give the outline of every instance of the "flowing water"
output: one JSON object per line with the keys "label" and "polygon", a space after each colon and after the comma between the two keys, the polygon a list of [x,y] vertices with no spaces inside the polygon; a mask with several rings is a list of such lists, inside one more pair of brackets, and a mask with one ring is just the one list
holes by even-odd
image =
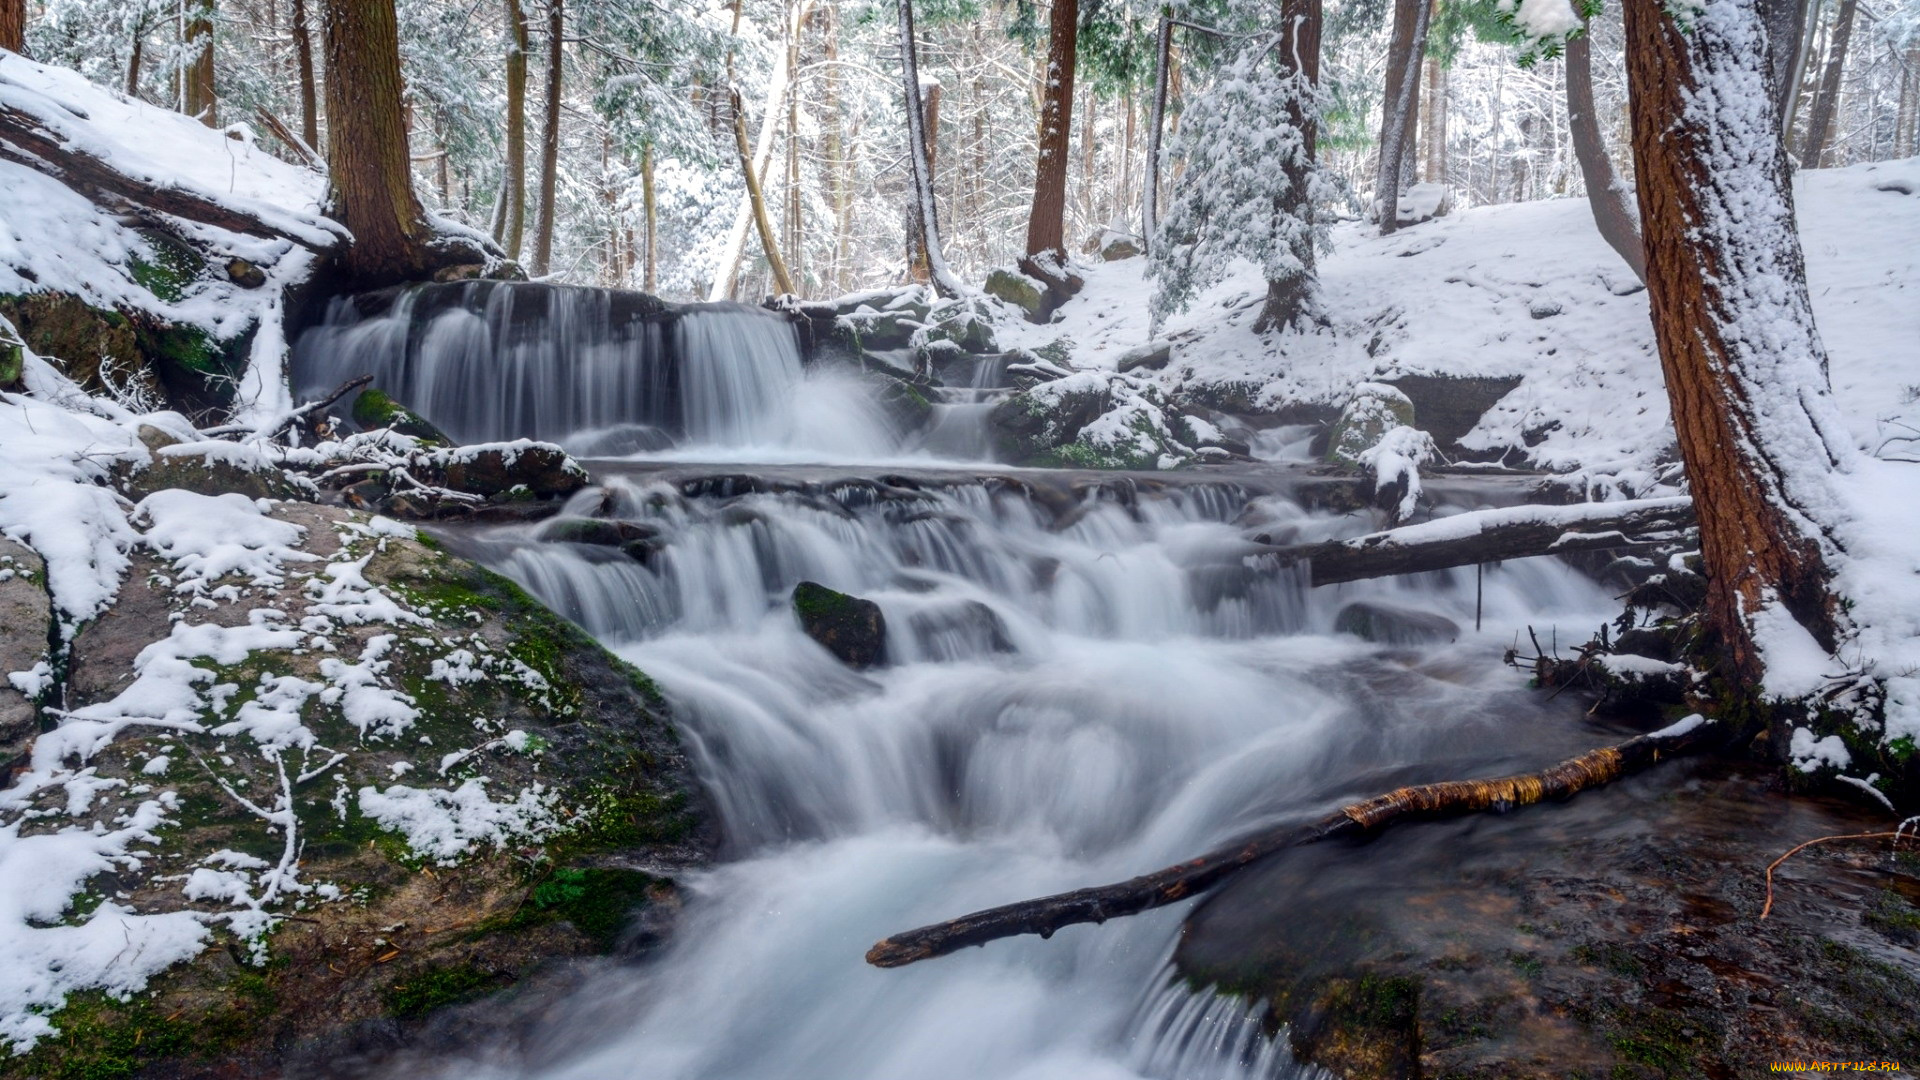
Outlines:
{"label": "flowing water", "polygon": [[[1257,1004],[1186,989],[1169,971],[1183,908],[995,944],[895,971],[869,968],[862,954],[882,936],[978,908],[1147,872],[1275,821],[1322,813],[1384,773],[1432,760],[1468,769],[1541,764],[1552,752],[1515,746],[1511,723],[1541,710],[1497,656],[1523,623],[1594,626],[1609,602],[1599,589],[1551,560],[1512,563],[1485,578],[1478,633],[1472,571],[1309,591],[1296,572],[1263,564],[1248,530],[1309,540],[1363,530],[1367,522],[1304,510],[1281,485],[1198,478],[1161,487],[977,467],[929,481],[822,468],[769,491],[634,463],[603,467],[570,509],[653,523],[662,545],[644,564],[607,549],[539,541],[537,525],[461,533],[456,544],[516,579],[660,682],[718,813],[726,848],[717,867],[682,879],[692,897],[665,952],[637,965],[611,967],[547,1008],[531,1033],[407,1064],[404,1075],[732,1080],[1246,1078],[1314,1075],[1260,1030]],[[624,369],[585,342],[491,346],[463,380],[438,370],[440,315],[393,376],[411,379],[430,418],[461,433],[554,435],[666,416],[657,402],[598,395],[676,386],[680,431],[744,454],[819,446],[787,406],[811,378],[775,349],[676,375],[650,368],[643,335]],[[788,595],[804,579],[878,601],[886,617],[889,665],[860,673],[843,666],[799,630]],[[1446,615],[1465,628],[1456,643],[1394,650],[1331,632],[1340,607],[1363,598]],[[706,312],[674,331],[716,354],[778,329],[757,314]],[[556,402],[472,400],[514,369],[557,380]],[[386,332],[393,327],[330,327],[336,348]]]}

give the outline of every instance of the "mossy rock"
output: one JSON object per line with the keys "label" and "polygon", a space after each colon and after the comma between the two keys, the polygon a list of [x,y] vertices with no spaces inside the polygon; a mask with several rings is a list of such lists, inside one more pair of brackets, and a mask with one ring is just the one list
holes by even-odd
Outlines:
{"label": "mossy rock", "polygon": [[0,297],[0,313],[14,324],[27,346],[90,393],[146,401],[190,415],[201,415],[230,405],[251,344],[253,329],[222,343],[191,324],[175,324],[143,312],[128,312],[92,307],[76,296],[51,291]]}
{"label": "mossy rock", "polygon": [[1399,426],[1416,427],[1413,403],[1403,392],[1381,383],[1364,383],[1359,385],[1332,429],[1325,459],[1328,463],[1359,468],[1361,454],[1375,446],[1388,431]]}
{"label": "mossy rock", "polygon": [[1044,284],[1016,270],[1002,267],[991,270],[982,289],[986,294],[1001,300],[1021,310],[1031,322],[1043,318],[1048,306],[1047,290]]}
{"label": "mossy rock", "polygon": [[454,490],[488,497],[509,495],[522,489],[530,498],[544,499],[567,495],[585,486],[589,477],[586,471],[558,446],[545,443],[509,443],[461,447],[438,454],[432,464],[445,486]]}
{"label": "mossy rock", "polygon": [[886,628],[884,616],[877,603],[837,591],[807,580],[796,586],[792,596],[792,605],[803,630],[842,662],[856,669],[870,668],[886,663]]}
{"label": "mossy rock", "polygon": [[546,542],[569,543],[611,547],[623,547],[629,543],[655,541],[660,535],[660,529],[651,523],[580,517],[564,517],[551,520],[541,530],[539,538]]}
{"label": "mossy rock", "polygon": [[364,431],[387,429],[418,439],[429,446],[453,446],[453,440],[424,418],[399,403],[378,387],[369,387],[356,396],[351,407],[351,418]]}
{"label": "mossy rock", "polygon": [[24,368],[24,350],[20,344],[12,341],[0,340],[0,391],[14,392],[23,388]]}

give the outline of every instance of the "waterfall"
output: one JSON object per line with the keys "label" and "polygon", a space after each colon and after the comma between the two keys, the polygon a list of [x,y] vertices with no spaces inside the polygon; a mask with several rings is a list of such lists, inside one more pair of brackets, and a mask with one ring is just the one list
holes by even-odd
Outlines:
{"label": "waterfall", "polygon": [[[1471,571],[1310,591],[1296,574],[1261,567],[1244,523],[1285,520],[1303,541],[1352,532],[1358,523],[1221,482],[1130,492],[1125,484],[1085,486],[1068,501],[994,478],[917,488],[906,477],[772,486],[724,479],[666,481],[636,470],[580,494],[571,510],[646,522],[659,541],[641,560],[606,549],[541,541],[537,524],[458,534],[454,541],[589,629],[662,685],[720,820],[726,860],[681,882],[692,898],[666,952],[640,966],[605,970],[542,1012],[550,1018],[512,1050],[477,1048],[406,1065],[405,1074],[584,1080],[859,1080],[863,1078],[1265,1080],[1318,1077],[1262,1031],[1260,1004],[1189,991],[1166,970],[1184,910],[1170,908],[1042,939],[1020,937],[893,972],[867,967],[863,951],[882,935],[987,906],[1130,876],[1171,863],[1273,821],[1322,811],[1341,781],[1435,758],[1518,765],[1511,727],[1493,719],[1539,708],[1496,658],[1522,623],[1605,618],[1607,595],[1551,559],[1511,563],[1485,579],[1482,632],[1420,649],[1384,648],[1330,632],[1339,607],[1357,599],[1397,602],[1473,625],[1476,585]],[[787,598],[801,579],[873,598],[886,616],[888,666],[852,672],[800,631]]]}
{"label": "waterfall", "polygon": [[644,296],[607,290],[485,281],[421,287],[402,292],[377,314],[362,314],[362,298],[336,298],[320,323],[301,335],[293,351],[292,375],[296,397],[312,399],[361,374],[373,375],[373,384],[462,443],[532,437],[557,442],[582,455],[617,457],[666,452],[697,460],[862,460],[898,456],[918,434],[897,431],[875,399],[875,385],[845,371],[805,371],[796,330],[788,318],[739,303],[672,308]]}

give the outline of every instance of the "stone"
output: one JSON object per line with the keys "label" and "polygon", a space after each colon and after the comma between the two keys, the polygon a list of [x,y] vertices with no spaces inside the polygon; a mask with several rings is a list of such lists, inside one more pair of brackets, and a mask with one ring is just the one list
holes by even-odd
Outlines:
{"label": "stone", "polygon": [[1008,464],[1021,465],[1034,463],[1050,452],[1073,441],[1084,427],[1105,413],[1113,404],[1109,391],[1103,387],[1062,394],[1054,404],[1048,405],[1029,391],[1018,393],[997,404],[989,414],[988,423],[997,459]]}
{"label": "stone", "polygon": [[355,424],[365,431],[388,429],[415,438],[428,445],[451,446],[454,441],[429,421],[397,402],[389,395],[377,387],[369,387],[356,396],[351,407],[351,416]]}
{"label": "stone", "polygon": [[19,342],[0,340],[0,391],[16,391],[22,387],[24,372],[24,349]]}
{"label": "stone", "polygon": [[1374,602],[1361,601],[1348,604],[1335,617],[1334,630],[1338,633],[1347,633],[1378,644],[1409,645],[1451,642],[1457,639],[1461,628],[1451,620],[1438,614]]}
{"label": "stone", "polygon": [[1021,310],[1031,322],[1044,319],[1047,307],[1047,290],[1044,284],[1016,270],[1005,268],[997,268],[990,272],[984,285],[984,292]]}
{"label": "stone", "polygon": [[1099,252],[1102,261],[1113,262],[1137,257],[1142,254],[1142,250],[1132,238],[1124,237],[1116,237],[1108,242]]}
{"label": "stone", "polygon": [[962,308],[928,327],[925,337],[926,343],[949,342],[968,353],[979,354],[996,353],[999,349],[990,320],[978,313]]}
{"label": "stone", "polygon": [[1462,452],[1458,442],[1476,427],[1485,413],[1521,384],[1522,375],[1466,377],[1411,375],[1382,381],[1406,395],[1420,421],[1420,426],[1432,436],[1441,450],[1452,457]]}
{"label": "stone", "polygon": [[233,258],[226,265],[227,276],[233,283],[245,289],[258,289],[266,284],[268,278],[262,269],[245,259]]}
{"label": "stone", "polygon": [[115,469],[121,492],[136,502],[158,491],[172,489],[182,489],[211,496],[234,492],[254,499],[311,500],[314,494],[282,470],[252,455],[240,444],[221,444],[164,442],[172,437],[150,426],[141,427],[141,438],[158,444],[146,466],[123,466]]}
{"label": "stone", "polygon": [[455,448],[437,453],[433,461],[440,469],[444,485],[452,490],[485,496],[507,495],[523,488],[526,498],[543,499],[571,494],[586,485],[589,475],[564,451],[554,444],[523,441],[514,443],[485,444]]}
{"label": "stone", "polygon": [[1544,297],[1537,297],[1530,301],[1528,310],[1531,318],[1535,320],[1541,320],[1559,315],[1563,312],[1564,308],[1559,301]]}
{"label": "stone", "polygon": [[1117,370],[1124,374],[1137,370],[1162,371],[1171,361],[1172,343],[1161,339],[1130,350],[1122,355],[1117,363]]}
{"label": "stone", "polygon": [[812,581],[803,581],[794,588],[792,605],[802,628],[809,636],[848,666],[858,669],[874,668],[886,662],[886,631],[884,615],[877,603],[833,590]]}
{"label": "stone", "polygon": [[1388,431],[1399,426],[1415,427],[1415,408],[1407,395],[1394,387],[1379,383],[1363,383],[1356,387],[1353,396],[1331,429],[1325,459],[1329,463],[1358,468],[1361,453],[1376,445]]}
{"label": "stone", "polygon": [[46,660],[52,631],[51,613],[43,563],[33,550],[0,535],[0,784],[4,784],[12,769],[22,762],[39,728],[39,705],[35,698],[14,685],[7,677],[14,673],[35,673]]}
{"label": "stone", "polygon": [[630,542],[654,540],[660,535],[660,528],[649,523],[619,520],[579,517],[561,517],[549,521],[540,531],[539,538],[547,542],[580,544],[611,547],[622,547]]}

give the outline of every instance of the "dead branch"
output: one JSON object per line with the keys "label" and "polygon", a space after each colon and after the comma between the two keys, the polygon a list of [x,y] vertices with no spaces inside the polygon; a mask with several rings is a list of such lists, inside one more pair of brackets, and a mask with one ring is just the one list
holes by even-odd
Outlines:
{"label": "dead branch", "polygon": [[265,129],[284,145],[305,167],[324,171],[324,164],[317,151],[296,134],[279,117],[263,106],[256,107],[256,117]]}
{"label": "dead branch", "polygon": [[258,428],[248,425],[235,424],[206,429],[201,434],[210,437],[243,435],[267,439],[273,438],[292,425],[309,416],[326,409],[347,395],[370,384],[374,377],[370,374],[366,374],[347,381],[323,398],[298,407],[283,415],[268,428]]}
{"label": "dead branch", "polygon": [[1774,874],[1776,869],[1795,854],[1811,846],[1832,841],[1891,838],[1897,843],[1904,836],[1911,838],[1911,832],[1896,831],[1830,835],[1815,838],[1797,845],[1769,864],[1765,872],[1766,900],[1759,918],[1764,921],[1769,917],[1774,901]]}
{"label": "dead branch", "polygon": [[1308,562],[1313,586],[1543,555],[1653,545],[1673,540],[1696,522],[1691,502],[1681,497],[1560,507],[1526,506],[1477,511],[1350,539],[1270,549],[1263,556],[1283,566]]}
{"label": "dead branch", "polygon": [[1165,869],[1124,881],[1001,906],[891,936],[875,944],[865,956],[870,965],[893,968],[1009,936],[1034,933],[1046,938],[1062,927],[1131,915],[1191,898],[1264,858],[1290,848],[1336,838],[1368,836],[1400,821],[1451,817],[1490,810],[1503,811],[1552,799],[1562,799],[1641,771],[1662,760],[1702,749],[1721,737],[1719,726],[1709,721],[1682,724],[1587,753],[1539,772],[1484,780],[1453,781],[1403,788],[1354,804],[1310,823],[1276,827]]}

